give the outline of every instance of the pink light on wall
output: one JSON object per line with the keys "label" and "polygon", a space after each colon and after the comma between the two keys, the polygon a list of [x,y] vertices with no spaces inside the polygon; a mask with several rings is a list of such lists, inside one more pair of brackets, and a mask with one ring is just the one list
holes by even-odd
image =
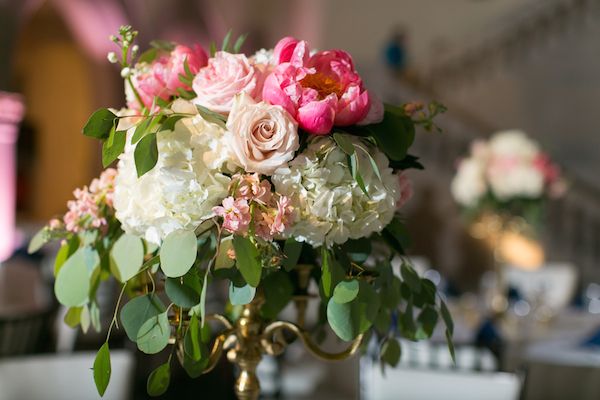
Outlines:
{"label": "pink light on wall", "polygon": [[23,98],[19,95],[0,91],[0,262],[4,261],[12,255],[16,241],[15,238],[16,184],[16,144],[18,133],[18,126],[22,119],[24,111]]}

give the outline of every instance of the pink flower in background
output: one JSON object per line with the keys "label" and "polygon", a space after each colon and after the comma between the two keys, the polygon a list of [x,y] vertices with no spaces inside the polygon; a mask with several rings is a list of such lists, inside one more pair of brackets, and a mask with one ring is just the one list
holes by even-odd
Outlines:
{"label": "pink flower in background", "polygon": [[193,81],[193,88],[197,96],[193,101],[194,103],[219,113],[228,114],[231,110],[235,96],[240,93],[245,93],[253,98],[257,98],[257,85],[259,77],[256,69],[243,54],[233,54],[225,52],[217,52],[215,56],[208,60],[208,65],[200,70]]}
{"label": "pink flower in background", "polygon": [[231,196],[224,199],[221,206],[214,207],[213,210],[217,215],[223,217],[223,227],[231,233],[242,234],[247,232],[251,220],[250,209],[247,200],[243,199],[235,199]]}
{"label": "pink flower in background", "polygon": [[294,209],[291,203],[291,199],[285,196],[280,196],[277,202],[277,209],[273,223],[270,228],[270,230],[272,235],[284,233],[287,228],[292,224],[293,220],[293,215]]}
{"label": "pink flower in background", "polygon": [[355,70],[351,55],[341,50],[322,51],[310,56],[306,42],[284,37],[276,46],[274,57],[279,64],[265,80],[262,96],[264,101],[283,106],[298,122],[300,127],[311,133],[320,135],[329,133],[334,125],[344,126],[356,124],[367,116],[371,104],[369,94],[363,87],[362,80]]}
{"label": "pink flower in background", "polygon": [[396,204],[396,208],[400,208],[406,204],[412,197],[414,193],[413,190],[412,182],[404,172],[398,173],[399,188],[400,192],[400,196]]}
{"label": "pink flower in background", "polygon": [[[197,45],[190,47],[182,45],[177,45],[170,53],[161,55],[149,64],[137,65],[131,80],[146,108],[150,108],[156,97],[166,101],[172,96],[178,95],[177,91],[178,87],[189,91],[191,88],[179,80],[179,75],[186,75],[184,64],[186,59],[190,70],[195,75],[203,67],[207,64],[207,54],[201,46]],[[134,109],[139,109],[140,106],[132,91],[127,87],[128,91],[127,96],[128,107]]]}
{"label": "pink flower in background", "polygon": [[553,163],[548,155],[544,153],[540,153],[534,158],[533,163],[534,167],[543,175],[546,183],[551,184],[560,178],[560,169]]}

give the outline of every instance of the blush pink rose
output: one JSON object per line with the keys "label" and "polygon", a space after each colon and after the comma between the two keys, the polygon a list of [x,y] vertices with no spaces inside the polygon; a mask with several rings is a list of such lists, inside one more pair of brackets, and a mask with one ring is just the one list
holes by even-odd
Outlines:
{"label": "blush pink rose", "polygon": [[214,58],[208,59],[208,65],[200,70],[193,81],[193,88],[197,96],[193,101],[194,103],[219,113],[227,114],[232,110],[234,97],[238,94],[245,93],[251,97],[256,98],[257,86],[259,77],[256,69],[243,54],[233,54],[225,52],[217,52]]}
{"label": "blush pink rose", "polygon": [[[195,75],[199,70],[207,64],[207,55],[201,46],[197,45],[190,47],[182,45],[177,45],[170,53],[162,54],[149,64],[144,63],[137,66],[133,74],[132,79],[133,84],[139,95],[145,107],[149,109],[153,104],[155,97],[167,101],[173,96],[178,96],[177,89],[181,88],[185,90],[190,90],[191,88],[179,80],[179,75],[186,75],[184,64],[186,59],[191,73]],[[139,109],[140,105],[135,96],[129,87],[127,87],[128,91],[127,96],[128,107],[132,109]]]}
{"label": "blush pink rose", "polygon": [[310,57],[306,42],[284,37],[276,46],[274,56],[275,62],[279,64],[265,80],[262,95],[265,101],[283,106],[298,122],[301,128],[311,133],[320,135],[329,133],[334,125],[344,126],[356,124],[367,116],[371,104],[369,94],[364,88],[361,78],[355,70],[351,56],[344,51],[336,50],[318,52]]}

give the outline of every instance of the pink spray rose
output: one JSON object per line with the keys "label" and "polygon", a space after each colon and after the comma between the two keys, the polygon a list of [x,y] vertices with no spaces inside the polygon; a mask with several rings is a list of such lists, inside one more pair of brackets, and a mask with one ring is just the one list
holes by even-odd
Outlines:
{"label": "pink spray rose", "polygon": [[396,204],[397,209],[403,206],[412,198],[413,194],[413,189],[411,180],[407,176],[403,171],[398,174],[398,178],[400,194],[399,198]]}
{"label": "pink spray rose", "polygon": [[248,203],[245,199],[235,199],[231,196],[224,199],[221,206],[214,207],[213,210],[217,215],[223,217],[223,227],[231,233],[244,234],[248,229],[251,219],[250,209]]}
{"label": "pink spray rose", "polygon": [[284,37],[275,47],[274,58],[279,64],[265,80],[262,96],[265,101],[283,106],[298,122],[300,127],[311,133],[320,135],[329,133],[334,125],[344,126],[356,124],[367,116],[370,108],[370,95],[363,87],[362,80],[355,70],[351,56],[346,52],[339,50],[321,51],[309,57],[307,42]]}
{"label": "pink spray rose", "polygon": [[[191,88],[179,80],[179,75],[186,75],[184,64],[186,59],[190,70],[194,76],[203,67],[207,64],[207,55],[201,46],[197,45],[190,47],[182,45],[177,45],[170,53],[161,55],[149,64],[142,64],[137,66],[132,77],[132,81],[146,108],[151,107],[155,97],[158,97],[166,101],[172,96],[177,95],[177,89],[181,88],[185,90],[190,90]],[[140,106],[132,92],[127,93],[128,107],[134,109],[139,109]]]}
{"label": "pink spray rose", "polygon": [[257,84],[259,77],[256,69],[243,54],[233,54],[225,52],[217,52],[214,58],[208,59],[208,65],[200,70],[193,81],[193,88],[197,96],[193,101],[194,103],[219,113],[227,114],[232,110],[234,97],[240,93],[247,93],[251,98],[256,98],[257,93]]}

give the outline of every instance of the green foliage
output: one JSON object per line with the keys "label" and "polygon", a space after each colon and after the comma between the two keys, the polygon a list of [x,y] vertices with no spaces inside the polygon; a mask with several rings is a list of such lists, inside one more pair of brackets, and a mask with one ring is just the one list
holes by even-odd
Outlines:
{"label": "green foliage", "polygon": [[228,250],[233,250],[233,246],[232,235],[222,239],[219,248],[218,252],[215,259],[215,269],[227,269],[233,267],[235,264],[235,260],[231,259],[228,254]]}
{"label": "green foliage", "polygon": [[149,133],[140,139],[135,148],[134,153],[134,158],[138,177],[142,176],[153,168],[156,164],[158,160],[158,153],[156,133]]}
{"label": "green foliage", "polygon": [[[87,303],[90,286],[90,271],[96,266],[91,264],[98,261],[96,252],[86,247],[78,249],[72,256],[67,259],[60,269],[57,275],[54,288],[55,295],[60,303],[68,307],[77,307],[82,306]],[[93,253],[96,257],[90,254],[88,253]]]}
{"label": "green foliage", "polygon": [[404,159],[410,146],[412,145],[415,135],[415,129],[412,120],[407,116],[403,112],[400,108],[387,105],[384,115],[384,119],[380,123],[365,126],[364,129],[368,135],[374,139],[380,149],[392,160],[400,161]]}
{"label": "green foliage", "polygon": [[294,238],[290,237],[285,242],[283,251],[284,257],[282,263],[282,267],[287,271],[291,271],[298,263],[303,247],[303,243],[295,240]]}
{"label": "green foliage", "polygon": [[168,319],[167,312],[162,313],[152,317],[143,323],[138,332],[136,340],[138,349],[147,354],[155,354],[163,350],[168,344],[171,332],[170,325]]}
{"label": "green foliage", "polygon": [[64,319],[65,324],[72,328],[76,328],[80,323],[81,319],[81,315],[83,307],[70,307],[67,311],[65,315],[63,321]]}
{"label": "green foliage", "polygon": [[128,234],[123,234],[114,244],[110,252],[111,258],[115,265],[115,277],[122,282],[126,282],[138,273],[143,263],[144,255],[144,247],[141,239],[136,236]]}
{"label": "green foliage", "polygon": [[399,254],[404,254],[406,249],[410,243],[409,238],[409,234],[408,230],[404,224],[396,217],[383,229],[381,235],[392,249],[393,249]]}
{"label": "green foliage", "polygon": [[112,164],[124,150],[126,142],[126,131],[116,131],[114,127],[113,127],[110,132],[108,139],[103,142],[102,149],[102,163],[105,168]]}
{"label": "green foliage", "polygon": [[229,43],[231,39],[232,34],[232,30],[230,29],[226,34],[223,40],[221,48],[221,51],[228,51],[229,47]]}
{"label": "green foliage", "polygon": [[151,396],[155,397],[164,394],[167,390],[169,386],[171,373],[170,368],[170,363],[168,362],[161,365],[153,371],[151,373],[148,378],[147,383],[147,393]]}
{"label": "green foliage", "polygon": [[220,114],[210,110],[205,107],[198,105],[196,105],[197,110],[204,120],[208,122],[213,123],[222,127],[225,128],[226,120],[224,116]]}
{"label": "green foliage", "polygon": [[401,266],[401,275],[403,280],[408,286],[413,294],[420,293],[421,289],[421,280],[416,272],[408,263],[404,262]]}
{"label": "green foliage", "polygon": [[249,238],[236,235],[233,236],[233,245],[235,250],[236,260],[236,265],[247,283],[254,287],[258,287],[262,272],[262,266],[260,260],[260,255],[256,247]]}
{"label": "green foliage", "polygon": [[322,254],[321,281],[321,285],[324,295],[328,298],[332,296],[334,288],[339,282],[343,280],[345,276],[345,272],[340,264],[325,247],[322,247]]}
{"label": "green foliage", "polygon": [[397,366],[400,360],[401,354],[401,347],[399,341],[395,338],[391,337],[387,337],[384,341],[381,346],[380,353],[380,358],[387,364],[393,367]]}
{"label": "green foliage", "polygon": [[199,276],[196,274],[190,273],[182,277],[176,278],[167,278],[165,282],[165,293],[174,304],[180,307],[187,308],[192,308],[200,302],[201,284]]}
{"label": "green foliage", "polygon": [[236,286],[234,282],[230,282],[229,289],[229,300],[233,306],[240,305],[244,305],[250,303],[253,299],[256,292],[256,288],[248,284],[246,284],[240,287]]}
{"label": "green foliage", "polygon": [[163,242],[160,252],[160,261],[162,270],[167,277],[179,277],[185,275],[193,265],[197,256],[197,240],[194,232],[186,230],[176,230],[167,235]]}
{"label": "green foliage", "polygon": [[54,272],[54,276],[56,277],[61,268],[65,262],[70,256],[76,252],[79,247],[80,243],[79,236],[73,235],[67,239],[67,242],[63,244],[59,250],[55,259]]}
{"label": "green foliage", "polygon": [[355,150],[354,145],[345,135],[335,132],[332,134],[333,138],[336,143],[346,155],[351,156],[355,154]]}
{"label": "green foliage", "polygon": [[108,138],[117,118],[118,117],[109,110],[105,108],[102,108],[95,111],[90,117],[83,128],[83,134],[87,136],[103,140]]}
{"label": "green foliage", "polygon": [[29,254],[35,253],[51,239],[50,233],[46,227],[44,227],[37,232],[33,237],[30,242],[27,250]]}
{"label": "green foliage", "polygon": [[355,279],[351,279],[353,280],[342,281],[337,284],[334,290],[332,299],[336,302],[340,304],[347,303],[355,299],[359,292],[359,282]]}
{"label": "green foliage", "polygon": [[232,53],[236,53],[235,54],[239,53],[243,45],[247,38],[248,34],[245,33],[245,34],[240,35],[235,42],[234,47],[233,45]]}
{"label": "green foliage", "polygon": [[110,380],[111,374],[111,368],[110,353],[108,343],[104,343],[100,348],[96,356],[93,366],[93,375],[95,384],[98,392],[100,396],[103,396],[106,390]]}
{"label": "green foliage", "polygon": [[290,279],[289,274],[283,271],[278,271],[269,274],[261,281],[264,294],[266,300],[261,309],[262,315],[268,319],[275,319],[277,316],[290,301],[294,291],[294,287]]}
{"label": "green foliage", "polygon": [[151,294],[146,294],[148,295],[139,296],[132,299],[124,305],[120,313],[120,317],[121,323],[128,337],[131,341],[136,342],[138,333],[145,322],[158,315],[165,312],[165,307],[157,295]]}
{"label": "green foliage", "polygon": [[350,341],[365,332],[370,328],[377,317],[380,305],[380,300],[372,286],[364,281],[360,281],[358,296],[352,301],[345,303],[338,303],[333,298],[329,300],[327,307],[327,319],[331,328],[341,340]]}

